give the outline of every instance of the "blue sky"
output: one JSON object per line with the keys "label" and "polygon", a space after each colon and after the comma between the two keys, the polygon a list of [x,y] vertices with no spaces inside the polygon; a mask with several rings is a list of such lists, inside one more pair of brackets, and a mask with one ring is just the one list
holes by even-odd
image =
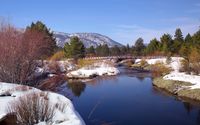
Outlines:
{"label": "blue sky", "polygon": [[200,0],[0,0],[0,17],[2,17],[11,20],[9,21],[19,28],[23,28],[30,24],[33,21],[41,20],[49,27],[54,31],[58,31],[71,33],[76,32],[94,32],[109,36],[111,38],[123,44],[127,44],[128,43],[132,45],[138,37],[142,37],[147,44],[151,38],[155,37],[160,38],[161,34],[165,33],[169,33],[173,35],[176,28],[179,27],[182,29],[184,35],[188,32],[192,34],[197,31],[200,25]]}

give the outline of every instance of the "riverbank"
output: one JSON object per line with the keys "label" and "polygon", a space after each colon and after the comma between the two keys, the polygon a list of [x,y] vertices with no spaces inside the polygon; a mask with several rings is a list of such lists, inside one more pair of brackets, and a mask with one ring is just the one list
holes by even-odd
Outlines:
{"label": "riverbank", "polygon": [[[82,119],[76,110],[75,110],[73,105],[71,101],[67,98],[59,94],[54,93],[52,92],[42,91],[38,89],[31,87],[27,86],[8,83],[1,83],[0,81],[0,107],[1,105],[0,112],[0,125],[2,122],[6,125],[5,120],[9,121],[9,114],[15,114],[15,119],[22,121],[26,123],[26,119],[24,118],[29,117],[31,120],[38,120],[38,122],[34,121],[34,124],[43,125],[51,124],[58,125],[70,124],[77,125],[85,125],[84,121]],[[26,115],[26,117],[22,117],[25,115]]]}
{"label": "riverbank", "polygon": [[[182,58],[180,57],[172,57],[171,60],[167,60],[167,58],[148,59],[145,60],[146,64],[147,62],[148,67],[151,67],[151,65],[157,66],[160,62],[161,63],[166,67],[168,67],[172,70],[166,74],[162,74],[159,76],[154,76],[153,79],[153,85],[164,90],[169,92],[179,97],[183,98],[192,99],[190,100],[200,101],[200,77],[199,75],[187,74],[183,72],[179,72],[179,70],[181,66],[181,62]],[[138,59],[137,61],[136,59],[136,63],[140,63],[142,59]],[[150,69],[151,71],[151,68]]]}
{"label": "riverbank", "polygon": [[170,94],[177,95],[179,97],[193,100],[198,101],[200,101],[200,89],[191,89],[190,86],[194,85],[188,82],[177,81],[171,80],[166,80],[161,77],[158,77],[153,79],[153,83],[152,83],[153,85],[166,91],[172,93]]}
{"label": "riverbank", "polygon": [[91,65],[87,66],[81,68],[70,72],[66,74],[67,78],[72,79],[89,79],[87,78],[91,79],[97,76],[101,76],[106,75],[110,76],[117,75],[119,72],[119,70],[113,65],[106,61],[104,61],[100,63],[95,63]]}

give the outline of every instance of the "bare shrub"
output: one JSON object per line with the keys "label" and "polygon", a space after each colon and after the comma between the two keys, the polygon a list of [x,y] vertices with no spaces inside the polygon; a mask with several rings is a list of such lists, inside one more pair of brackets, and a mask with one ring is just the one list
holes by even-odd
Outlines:
{"label": "bare shrub", "polygon": [[59,63],[56,61],[50,61],[48,65],[49,71],[52,73],[60,73],[61,71],[61,69]]}
{"label": "bare shrub", "polygon": [[64,56],[64,51],[59,51],[57,52],[52,56],[50,58],[51,61],[58,61],[64,59],[65,55]]}
{"label": "bare shrub", "polygon": [[181,66],[179,70],[181,72],[185,72],[189,74],[191,71],[189,64],[189,61],[185,59],[184,59],[182,60],[181,61]]}
{"label": "bare shrub", "polygon": [[97,62],[98,62],[98,60],[90,59],[79,59],[77,63],[77,64],[79,68],[87,66],[92,65]]}
{"label": "bare shrub", "polygon": [[131,67],[133,64],[134,63],[130,60],[126,62],[126,65],[129,67]]}
{"label": "bare shrub", "polygon": [[52,118],[54,117],[55,113],[55,106],[49,104],[48,95],[47,93],[30,93],[25,96],[21,97],[16,101],[13,102],[8,106],[7,111],[9,113],[15,113],[17,118],[17,124],[20,125],[33,125],[43,121],[49,123],[49,124],[52,123]]}
{"label": "bare shrub", "polygon": [[191,69],[191,72],[196,73],[194,74],[199,75],[200,73],[200,53],[198,49],[197,48],[193,48],[191,51],[190,55],[189,56],[189,61]]}
{"label": "bare shrub", "polygon": [[42,80],[38,87],[39,89],[44,90],[52,91],[56,91],[57,86],[59,86],[59,85],[64,83],[66,81],[65,76],[61,75],[58,75],[44,80],[43,81]]}
{"label": "bare shrub", "polygon": [[142,67],[146,67],[144,66],[148,65],[148,62],[144,59],[143,58],[140,62],[140,66]]}
{"label": "bare shrub", "polygon": [[171,56],[167,56],[166,60],[166,64],[170,64],[172,60]]}
{"label": "bare shrub", "polygon": [[6,82],[23,84],[27,84],[28,82],[32,77],[36,68],[37,64],[35,60],[40,59],[45,56],[48,50],[49,44],[45,34],[44,33],[33,30],[26,30],[25,32],[21,32],[19,31],[14,27],[8,24],[5,25],[1,23],[0,26],[0,60],[1,58],[0,65],[0,81]]}
{"label": "bare shrub", "polygon": [[65,108],[66,110],[67,104],[62,102],[60,103],[56,103],[55,107],[60,111],[64,113],[65,113]]}
{"label": "bare shrub", "polygon": [[158,62],[154,63],[156,64],[151,65],[151,69],[153,77],[158,77],[163,76],[170,73],[172,70],[172,69],[166,66],[162,63]]}

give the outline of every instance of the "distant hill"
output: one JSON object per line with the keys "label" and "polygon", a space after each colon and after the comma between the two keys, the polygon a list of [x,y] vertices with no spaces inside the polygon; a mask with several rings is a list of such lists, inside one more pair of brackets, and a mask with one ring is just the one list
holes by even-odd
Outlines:
{"label": "distant hill", "polygon": [[88,47],[92,46],[96,47],[97,45],[101,45],[106,44],[110,47],[112,47],[116,45],[120,47],[123,46],[123,45],[117,42],[106,36],[96,33],[73,33],[69,34],[69,33],[58,32],[54,32],[54,35],[56,39],[57,43],[58,46],[60,47],[64,47],[64,44],[67,42],[69,42],[71,37],[75,36],[79,37],[79,39],[83,42],[84,46],[88,48]]}

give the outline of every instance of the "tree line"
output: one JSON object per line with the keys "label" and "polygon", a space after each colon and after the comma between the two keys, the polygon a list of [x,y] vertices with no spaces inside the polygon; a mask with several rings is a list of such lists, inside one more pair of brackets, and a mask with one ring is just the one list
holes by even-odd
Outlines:
{"label": "tree line", "polygon": [[200,56],[200,29],[195,33],[193,35],[187,34],[184,39],[181,29],[176,29],[175,33],[173,38],[170,34],[163,34],[159,40],[155,38],[151,40],[149,44],[145,45],[143,38],[138,38],[135,42],[135,44],[131,46],[128,44],[125,46],[116,46],[110,47],[106,44],[103,45],[93,46],[86,48],[81,40],[77,37],[72,37],[69,42],[65,44],[64,48],[59,49],[56,45],[56,41],[54,36],[50,29],[46,25],[40,21],[35,22],[37,23],[33,23],[29,26],[27,26],[24,32],[19,31],[18,29],[11,25],[7,23],[0,23],[0,77],[0,81],[12,83],[27,84],[32,84],[32,81],[34,81],[34,74],[38,66],[37,60],[45,60],[60,52],[58,55],[63,58],[72,58],[77,59],[82,58],[88,56],[111,56],[128,55],[139,56],[158,55],[173,56],[175,55],[184,57],[186,61],[184,70],[185,69],[191,70],[190,62],[195,62],[195,65],[193,65],[193,69],[200,69],[195,67],[200,67],[199,65],[200,59],[199,54]]}
{"label": "tree line", "polygon": [[[98,45],[97,47],[92,46],[88,48],[85,48],[81,41],[76,37],[71,39],[71,42],[66,44],[64,48],[65,54],[66,52],[67,57],[70,57],[69,55],[70,53],[71,55],[75,54],[74,56],[70,56],[77,58],[75,55],[80,57],[91,56],[115,56],[122,55],[143,56],[180,56],[187,57],[189,53],[190,55],[191,50],[195,48],[198,50],[200,49],[200,28],[195,34],[191,35],[188,33],[184,39],[182,32],[180,28],[179,28],[175,30],[174,38],[172,35],[168,34],[163,34],[159,40],[155,38],[150,41],[149,44],[144,45],[144,41],[142,38],[138,38],[135,42],[135,44],[131,46],[130,47],[128,43],[126,46],[121,46],[121,47],[116,45],[112,47],[110,47],[106,44],[102,45]],[[72,48],[70,49],[69,45],[70,46],[71,44]],[[78,53],[80,54],[76,54],[77,53]]]}

